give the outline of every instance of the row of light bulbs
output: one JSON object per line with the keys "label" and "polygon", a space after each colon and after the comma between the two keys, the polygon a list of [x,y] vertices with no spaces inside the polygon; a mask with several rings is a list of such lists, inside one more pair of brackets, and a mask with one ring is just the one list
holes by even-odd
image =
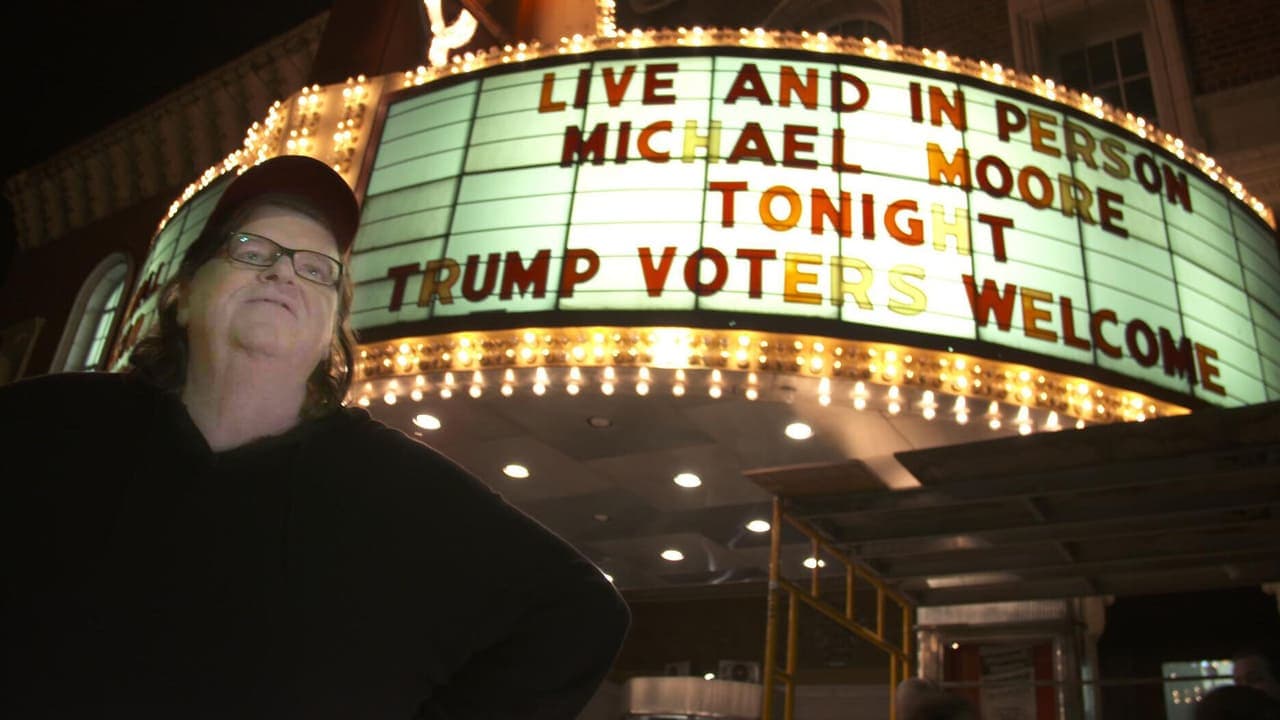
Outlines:
{"label": "row of light bulbs", "polygon": [[[618,372],[639,372],[635,390],[643,396],[654,389],[654,372],[682,368],[695,372],[712,371],[707,393],[716,398],[728,390],[722,374],[732,372],[747,377],[740,385],[746,399],[756,400],[761,390],[758,377],[793,377],[822,382],[817,396],[825,405],[831,399],[830,381],[861,381],[863,386],[900,387],[890,395],[915,388],[969,398],[963,408],[953,408],[962,418],[993,402],[1040,409],[1093,422],[1137,421],[1186,413],[1186,409],[1136,392],[1018,364],[920,348],[779,333],[681,328],[618,327],[537,329],[490,332],[463,332],[361,346],[355,368],[356,380],[371,383],[392,380],[407,382],[416,374],[445,374],[446,396],[464,387],[467,375],[477,378],[467,391],[475,395],[485,393],[485,376],[504,369],[522,373],[537,372],[531,384],[535,394],[543,394],[551,384],[550,373],[568,366],[567,392],[577,393],[588,383],[583,373],[604,373],[597,380],[603,393],[611,394],[620,388]],[[692,389],[684,370],[676,370],[671,389],[677,397]],[[499,390],[513,393],[518,384],[509,372]],[[855,386],[853,401],[860,407],[867,397]],[[891,396],[888,405],[895,414],[905,404]],[[938,413],[925,398],[926,415]]]}
{"label": "row of light bulbs", "polygon": [[[876,404],[891,416],[900,415],[910,407],[916,409],[925,420],[934,420],[941,413],[949,414],[958,425],[965,425],[977,415],[994,431],[1010,422],[1024,435],[1035,430],[1030,405],[1017,405],[1012,418],[1007,417],[999,401],[975,402],[963,395],[947,396],[925,389],[915,403],[909,401],[900,385],[890,385]],[[446,370],[434,383],[421,374],[410,380],[393,378],[382,384],[381,393],[372,382],[364,382],[353,402],[367,408],[379,397],[384,404],[393,405],[406,396],[414,402],[420,402],[433,393],[446,400],[460,393],[476,399],[482,398],[492,385],[484,370],[474,370],[466,383],[461,381],[458,374]],[[747,401],[759,400],[762,390],[759,374],[754,372],[740,374],[717,369],[697,371],[671,370],[670,394],[675,397],[686,397],[695,378],[700,386],[703,379],[690,376],[705,375],[705,391],[708,397],[718,400],[739,390]],[[601,395],[612,396],[622,390],[646,397],[655,391],[655,370],[641,366],[625,384],[614,366],[597,368],[595,382]],[[562,374],[563,391],[569,396],[578,396],[589,383],[588,375],[578,366],[571,366]],[[860,380],[853,382],[847,397],[854,410],[866,410],[872,406],[872,385]],[[533,368],[529,392],[541,398],[553,390],[552,370],[545,366]],[[513,368],[502,370],[497,392],[504,397],[512,397],[521,385]],[[821,377],[817,384],[817,401],[825,408],[833,403],[833,384],[830,377]],[[1041,429],[1052,431],[1063,429],[1063,417],[1051,409],[1045,416]],[[1132,419],[1141,422],[1147,418],[1140,409]],[[1086,420],[1077,417],[1074,427],[1085,428]],[[1083,402],[1092,403],[1087,396]]]}

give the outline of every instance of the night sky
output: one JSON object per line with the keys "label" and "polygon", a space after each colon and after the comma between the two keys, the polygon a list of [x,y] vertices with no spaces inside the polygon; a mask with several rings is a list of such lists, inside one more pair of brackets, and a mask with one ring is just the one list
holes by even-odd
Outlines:
{"label": "night sky", "polygon": [[11,140],[4,149],[0,178],[39,162],[172,91],[198,75],[208,72],[331,7],[334,0],[239,0],[197,1],[114,0],[110,2],[71,2],[67,0],[40,0],[4,4],[0,50],[4,53],[6,121]]}

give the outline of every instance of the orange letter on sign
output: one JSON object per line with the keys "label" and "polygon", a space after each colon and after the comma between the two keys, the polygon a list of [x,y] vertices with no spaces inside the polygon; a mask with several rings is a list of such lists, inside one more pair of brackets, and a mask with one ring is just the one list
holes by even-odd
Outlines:
{"label": "orange letter on sign", "polygon": [[565,101],[557,101],[552,99],[552,95],[555,78],[554,73],[547,72],[543,75],[541,89],[538,111],[541,113],[561,111],[565,109],[566,105]]}

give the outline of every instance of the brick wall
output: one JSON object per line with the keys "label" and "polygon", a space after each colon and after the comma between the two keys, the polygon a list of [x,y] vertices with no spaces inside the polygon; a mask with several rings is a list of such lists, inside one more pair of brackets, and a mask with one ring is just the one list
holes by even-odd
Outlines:
{"label": "brick wall", "polygon": [[971,0],[964,2],[938,2],[934,0],[903,0],[904,44],[917,47],[944,50],[950,54],[1001,63],[1007,67],[1013,67],[1014,60],[1007,3],[1003,0]]}
{"label": "brick wall", "polygon": [[1275,0],[1233,0],[1229,4],[1214,0],[1179,0],[1181,26],[1184,35],[1194,93],[1205,94],[1244,85],[1280,75],[1280,3]]}

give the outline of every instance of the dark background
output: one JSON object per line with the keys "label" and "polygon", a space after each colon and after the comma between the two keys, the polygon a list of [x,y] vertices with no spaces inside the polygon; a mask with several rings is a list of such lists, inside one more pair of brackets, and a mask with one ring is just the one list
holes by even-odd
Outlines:
{"label": "dark background", "polygon": [[[334,0],[222,0],[73,2],[65,0],[5,3],[0,12],[0,52],[4,67],[3,106],[6,141],[0,153],[0,181],[41,162],[166,95],[191,80],[222,65],[332,7]],[[5,278],[16,249],[12,210],[6,199],[0,203],[0,283]]]}
{"label": "dark background", "polygon": [[194,78],[217,67],[328,9],[334,0],[230,0],[183,2],[144,0],[125,0],[99,3],[40,0],[29,3],[6,3],[0,19],[5,34],[0,44],[6,71],[6,125],[12,141],[3,149],[0,173],[4,178],[33,165],[156,100]]}

